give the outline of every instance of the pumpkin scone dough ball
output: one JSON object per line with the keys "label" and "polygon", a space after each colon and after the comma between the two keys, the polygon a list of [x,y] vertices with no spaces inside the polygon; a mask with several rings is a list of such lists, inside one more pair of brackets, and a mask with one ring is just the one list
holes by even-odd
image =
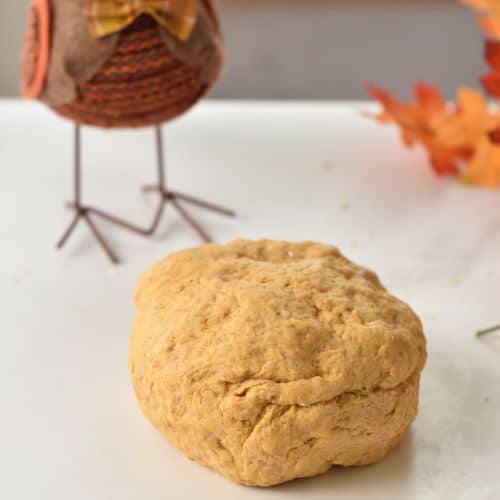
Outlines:
{"label": "pumpkin scone dough ball", "polygon": [[421,322],[408,306],[388,293],[374,273],[349,261],[334,247],[310,242],[298,243],[238,240],[225,245],[208,245],[175,253],[154,265],[140,279],[135,297],[137,312],[131,339],[129,367],[140,408],[154,426],[189,457],[244,485],[271,486],[297,478],[319,475],[333,466],[358,466],[378,462],[404,437],[417,413],[420,374],[427,356]]}

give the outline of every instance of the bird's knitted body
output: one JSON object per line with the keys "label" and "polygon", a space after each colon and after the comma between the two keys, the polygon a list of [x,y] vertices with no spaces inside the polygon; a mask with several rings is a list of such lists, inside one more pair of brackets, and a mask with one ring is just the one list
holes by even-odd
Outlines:
{"label": "bird's knitted body", "polygon": [[[211,3],[200,1],[195,25],[188,40],[179,40],[151,16],[143,14],[122,31],[98,38],[91,35],[84,13],[86,0],[36,0],[32,15],[36,18],[31,22],[26,42],[23,70],[23,87],[29,89],[28,82],[36,76],[43,79],[43,84],[27,95],[39,99],[60,114],[78,123],[106,127],[133,127],[162,124],[182,114],[201,98],[216,81],[223,65],[223,45],[215,11]],[[48,25],[43,22],[49,18]]]}

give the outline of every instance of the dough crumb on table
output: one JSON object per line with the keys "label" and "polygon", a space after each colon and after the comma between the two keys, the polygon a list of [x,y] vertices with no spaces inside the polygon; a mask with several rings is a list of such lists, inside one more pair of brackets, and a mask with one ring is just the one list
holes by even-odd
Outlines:
{"label": "dough crumb on table", "polygon": [[257,241],[237,240],[225,245],[207,245],[174,253],[151,267],[139,280],[135,298],[137,313],[131,338],[129,365],[133,384],[143,414],[184,454],[237,482],[257,486],[271,486],[297,478],[319,475],[333,466],[361,466],[379,461],[404,437],[417,412],[420,373],[426,361],[426,346],[420,320],[408,306],[388,293],[374,273],[349,261],[334,247],[311,242],[295,243],[265,240]]}

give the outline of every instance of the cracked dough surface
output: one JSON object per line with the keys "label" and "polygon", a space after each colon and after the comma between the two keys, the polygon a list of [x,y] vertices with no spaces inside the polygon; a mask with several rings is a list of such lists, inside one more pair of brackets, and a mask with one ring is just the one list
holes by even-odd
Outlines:
{"label": "cracked dough surface", "polygon": [[426,359],[425,342],[420,321],[407,305],[387,293],[375,274],[350,262],[334,247],[309,242],[297,243],[237,240],[226,245],[208,245],[175,253],[154,265],[140,278],[135,297],[137,314],[132,333],[129,366],[137,399],[147,419],[189,457],[242,484],[270,486],[301,477],[320,475],[333,465],[350,466],[369,464],[382,459],[404,436],[417,413],[419,377]]}

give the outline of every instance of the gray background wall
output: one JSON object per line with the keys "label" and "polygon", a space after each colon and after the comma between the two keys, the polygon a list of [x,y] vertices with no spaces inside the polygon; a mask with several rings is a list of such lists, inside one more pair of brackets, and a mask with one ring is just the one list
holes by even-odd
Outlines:
{"label": "gray background wall", "polygon": [[[454,0],[289,0],[235,0],[225,0],[222,4],[222,15],[227,42],[230,63],[226,73],[213,95],[218,97],[245,98],[358,98],[366,96],[363,85],[367,80],[390,87],[405,96],[414,80],[424,79],[441,85],[450,96],[459,84],[477,84],[477,78],[486,70],[482,60],[482,36],[474,20],[474,14]],[[30,0],[0,0],[0,95],[11,96],[17,94],[17,69],[25,22],[25,17]]]}

